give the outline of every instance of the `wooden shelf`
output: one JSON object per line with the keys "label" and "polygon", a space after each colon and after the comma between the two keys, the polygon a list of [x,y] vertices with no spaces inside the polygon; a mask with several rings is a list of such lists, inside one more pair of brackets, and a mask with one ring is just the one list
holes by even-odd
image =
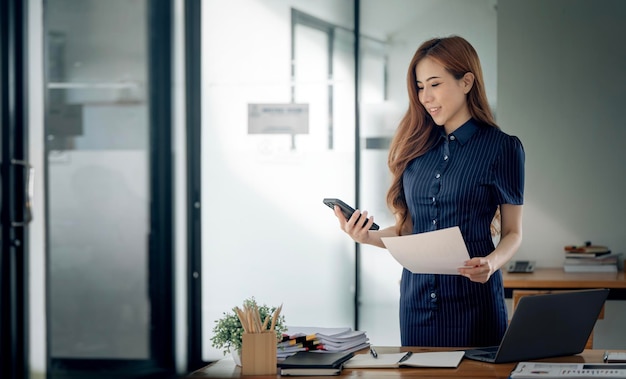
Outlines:
{"label": "wooden shelf", "polygon": [[508,289],[574,289],[597,288],[626,289],[626,280],[624,272],[610,273],[567,273],[561,268],[536,268],[534,272],[530,273],[508,273],[503,270],[503,275],[504,287]]}

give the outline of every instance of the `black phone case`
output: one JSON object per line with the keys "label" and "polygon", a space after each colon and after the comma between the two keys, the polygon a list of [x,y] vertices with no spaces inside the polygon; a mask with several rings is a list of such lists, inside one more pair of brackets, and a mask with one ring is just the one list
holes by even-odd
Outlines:
{"label": "black phone case", "polygon": [[[338,205],[340,208],[345,218],[349,219],[356,210],[341,200],[336,198],[324,198],[323,201],[329,208],[334,209],[334,205]],[[370,230],[378,230],[379,226],[375,222],[370,228]]]}

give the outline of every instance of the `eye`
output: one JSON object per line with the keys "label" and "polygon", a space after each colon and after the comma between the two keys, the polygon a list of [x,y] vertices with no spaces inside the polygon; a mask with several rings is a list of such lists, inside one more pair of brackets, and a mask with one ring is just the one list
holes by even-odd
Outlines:
{"label": "eye", "polygon": [[430,86],[435,87],[436,87],[440,85],[440,83],[434,83]]}
{"label": "eye", "polygon": [[417,90],[419,92],[421,91],[425,88],[423,87],[419,87],[418,85]]}

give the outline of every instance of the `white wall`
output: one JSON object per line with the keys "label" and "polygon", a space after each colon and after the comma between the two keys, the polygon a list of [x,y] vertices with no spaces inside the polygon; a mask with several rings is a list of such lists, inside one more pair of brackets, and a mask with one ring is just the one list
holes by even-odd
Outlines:
{"label": "white wall", "polygon": [[[626,191],[626,177],[624,173],[626,132],[622,110],[626,100],[626,52],[623,47],[626,42],[626,2],[615,0],[594,1],[590,0],[498,0],[498,104],[497,121],[504,130],[521,138],[526,152],[526,174],[523,243],[515,259],[535,259],[539,267],[560,267],[563,262],[563,246],[587,241],[608,246],[615,252],[624,253],[626,249],[622,196]],[[594,346],[604,348],[626,348],[626,330],[623,326],[626,307],[623,302],[608,301],[605,319],[597,323]]]}

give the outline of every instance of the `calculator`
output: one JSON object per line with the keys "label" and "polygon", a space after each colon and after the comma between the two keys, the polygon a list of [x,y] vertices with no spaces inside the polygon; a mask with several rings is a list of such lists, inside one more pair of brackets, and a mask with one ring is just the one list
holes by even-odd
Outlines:
{"label": "calculator", "polygon": [[522,260],[517,260],[519,261],[515,261],[511,262],[507,268],[507,272],[512,273],[529,273],[533,272],[535,266],[535,262],[534,261]]}

